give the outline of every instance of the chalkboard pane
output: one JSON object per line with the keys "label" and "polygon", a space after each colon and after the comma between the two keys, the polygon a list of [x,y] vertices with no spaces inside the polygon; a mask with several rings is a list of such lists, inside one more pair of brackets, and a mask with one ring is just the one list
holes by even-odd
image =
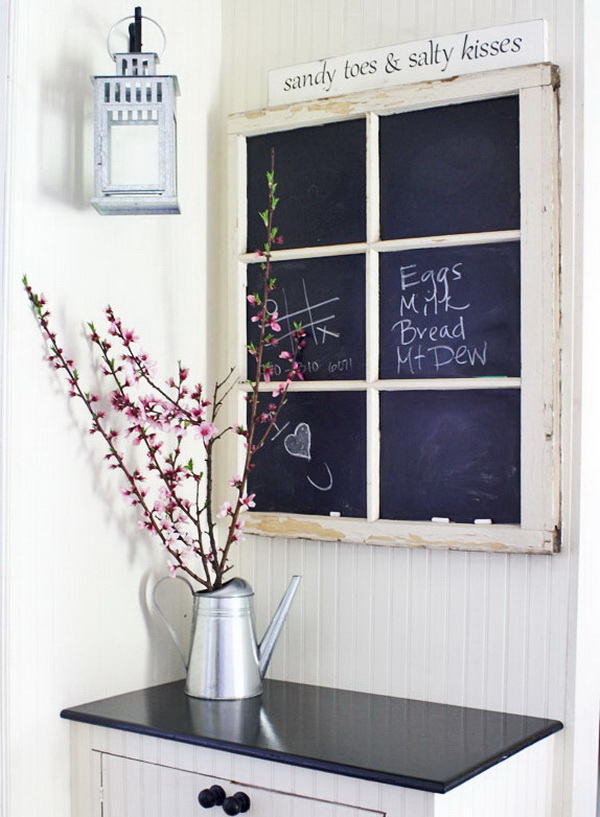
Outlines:
{"label": "chalkboard pane", "polygon": [[267,208],[267,188],[265,173],[270,167],[272,146],[275,151],[275,172],[278,185],[277,194],[280,200],[275,213],[274,221],[284,239],[283,248],[337,244],[364,241],[366,234],[366,176],[365,121],[360,119],[252,137],[247,140],[248,252],[262,248],[265,242],[264,226],[258,214]]}
{"label": "chalkboard pane", "polygon": [[455,522],[472,522],[476,518],[489,518],[495,523],[520,524],[520,392],[512,390],[473,390],[446,392],[424,391],[382,393],[380,405],[381,449],[381,517],[386,519],[429,520],[433,517],[446,517]]}
{"label": "chalkboard pane", "polygon": [[520,226],[519,148],[519,97],[508,97],[416,111],[382,117],[380,121],[380,176],[381,238],[386,239],[516,229]]}
{"label": "chalkboard pane", "polygon": [[511,242],[453,248],[437,248],[381,254],[380,259],[380,378],[425,378],[500,376],[520,376],[520,244]]}
{"label": "chalkboard pane", "polygon": [[[306,347],[300,352],[300,370],[305,380],[352,380],[365,379],[365,255],[353,255],[272,263],[272,275],[276,280],[276,289],[272,291],[268,306],[269,314],[277,313],[281,331],[275,334],[279,343],[268,350],[265,360],[274,364],[273,380],[285,379],[289,367],[279,357],[281,350],[293,352],[294,346],[291,334],[294,330],[294,323],[301,323],[306,335]],[[263,273],[258,263],[248,266],[248,290],[249,294],[260,293],[262,301]],[[247,315],[247,337],[256,344],[259,336],[258,324],[251,319],[257,312],[256,308],[249,305]],[[255,359],[248,355],[248,369],[250,378],[255,376]]]}
{"label": "chalkboard pane", "polygon": [[[250,491],[256,494],[256,510],[327,515],[332,511],[337,511],[343,516],[366,517],[366,400],[364,392],[329,392],[325,393],[291,393],[278,419],[278,427],[267,443],[256,455],[255,466],[249,484]],[[265,408],[270,398],[266,394],[260,404]]]}

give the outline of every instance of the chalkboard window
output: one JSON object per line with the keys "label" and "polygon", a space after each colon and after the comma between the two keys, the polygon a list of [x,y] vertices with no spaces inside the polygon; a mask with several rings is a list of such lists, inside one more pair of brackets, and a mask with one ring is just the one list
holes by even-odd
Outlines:
{"label": "chalkboard window", "polygon": [[383,392],[381,396],[380,516],[385,519],[430,520],[434,518],[449,518],[456,522],[472,522],[476,519],[491,519],[497,524],[520,524],[520,391],[512,389],[500,390],[480,390]]}
{"label": "chalkboard window", "polygon": [[521,377],[520,292],[520,245],[517,241],[460,247],[438,247],[381,254],[380,263],[380,378]]}
{"label": "chalkboard window", "polygon": [[278,194],[280,201],[277,214],[278,226],[288,248],[302,246],[335,245],[365,240],[366,146],[364,121],[360,119],[248,138],[248,167],[247,186],[248,202],[247,249],[251,252],[264,244],[264,231],[254,215],[265,207],[264,184],[264,169],[270,166],[271,147],[275,150],[277,158]]}
{"label": "chalkboard window", "polygon": [[[295,512],[301,500],[303,513],[327,515],[332,512],[347,517],[365,517],[367,512],[366,481],[366,393],[362,392],[323,392],[291,394],[275,431],[265,446],[256,456],[256,467],[252,474],[249,489],[255,493],[256,511]],[[267,394],[264,403],[269,403]]]}
{"label": "chalkboard window", "polygon": [[520,225],[519,134],[519,97],[507,97],[401,113],[382,118],[380,132],[381,234],[384,239],[518,229]]}
{"label": "chalkboard window", "polygon": [[[266,174],[274,147],[280,204],[275,219],[284,243],[273,252],[273,273],[278,282],[267,309],[278,313],[283,345],[295,319],[307,329],[308,343],[301,360],[304,379],[293,384],[272,439],[261,451],[250,483],[258,505],[247,517],[246,530],[260,534],[374,543],[380,545],[552,552],[560,542],[559,487],[557,297],[557,71],[543,64],[341,98],[230,117],[231,174],[236,190],[231,232],[235,236],[236,298],[236,349],[242,350],[255,331],[245,297],[258,289],[259,272],[253,251],[265,241],[259,213],[266,205]],[[253,360],[240,351],[241,374],[253,377]],[[237,422],[246,411],[242,376]],[[264,383],[265,401],[273,385]]]}
{"label": "chalkboard window", "polygon": [[[283,349],[293,352],[292,334],[295,322],[300,322],[307,333],[306,346],[301,352],[299,362],[303,377],[308,380],[364,380],[366,375],[365,340],[365,255],[351,255],[275,262],[271,267],[276,284],[267,307],[271,313],[276,312],[282,329],[278,336],[277,353]],[[257,263],[248,266],[248,293],[260,292],[263,272]],[[258,342],[258,328],[251,320],[255,310],[248,306],[247,315],[247,335],[250,341]],[[275,354],[273,380],[285,379],[287,371]],[[254,358],[248,357],[249,376],[254,377]]]}

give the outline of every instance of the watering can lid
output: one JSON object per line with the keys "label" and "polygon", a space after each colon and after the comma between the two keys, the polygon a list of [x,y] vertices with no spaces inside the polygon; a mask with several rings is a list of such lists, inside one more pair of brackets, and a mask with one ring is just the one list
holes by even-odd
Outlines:
{"label": "watering can lid", "polygon": [[216,590],[210,591],[211,597],[227,598],[231,597],[235,598],[254,595],[252,588],[244,579],[238,578],[234,578],[222,585],[222,587]]}

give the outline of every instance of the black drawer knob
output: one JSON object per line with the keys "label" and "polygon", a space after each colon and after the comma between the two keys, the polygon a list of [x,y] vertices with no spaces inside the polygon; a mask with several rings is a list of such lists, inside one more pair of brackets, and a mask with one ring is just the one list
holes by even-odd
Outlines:
{"label": "black drawer knob", "polygon": [[250,809],[250,798],[243,792],[237,792],[232,796],[225,799],[223,803],[223,810],[228,815],[235,815],[246,812]]}
{"label": "black drawer knob", "polygon": [[225,798],[225,792],[221,786],[217,785],[214,785],[209,788],[202,790],[198,795],[198,803],[204,808],[210,808],[224,804]]}

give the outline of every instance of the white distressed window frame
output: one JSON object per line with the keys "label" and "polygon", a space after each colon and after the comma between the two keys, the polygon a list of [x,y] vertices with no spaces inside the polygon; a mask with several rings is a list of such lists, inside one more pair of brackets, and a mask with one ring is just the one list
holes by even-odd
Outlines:
{"label": "white distressed window frame", "polygon": [[[274,251],[273,260],[364,252],[367,258],[367,337],[377,337],[378,290],[374,276],[376,255],[383,251],[521,240],[521,377],[490,382],[487,378],[376,381],[377,343],[367,344],[367,403],[370,413],[367,440],[377,434],[378,393],[383,389],[426,389],[521,388],[521,523],[517,525],[487,525],[371,519],[361,520],[298,514],[253,512],[246,515],[246,532],[264,535],[368,543],[373,545],[539,553],[552,553],[560,548],[558,267],[559,263],[557,68],[547,63],[381,90],[330,99],[231,115],[228,128],[231,189],[230,217],[232,289],[228,288],[228,350],[236,350],[238,371],[245,372],[245,300],[246,266],[253,258],[246,250],[246,138],[264,133],[367,117],[367,242],[358,244]],[[377,228],[378,185],[377,162],[377,116],[491,98],[518,94],[520,101],[520,150],[521,230],[378,241]],[[358,381],[293,383],[293,390],[326,391],[356,390]],[[371,497],[379,496],[377,445],[368,445],[367,489]],[[240,385],[236,421],[245,422],[244,386]],[[232,452],[229,464],[236,469]]]}

